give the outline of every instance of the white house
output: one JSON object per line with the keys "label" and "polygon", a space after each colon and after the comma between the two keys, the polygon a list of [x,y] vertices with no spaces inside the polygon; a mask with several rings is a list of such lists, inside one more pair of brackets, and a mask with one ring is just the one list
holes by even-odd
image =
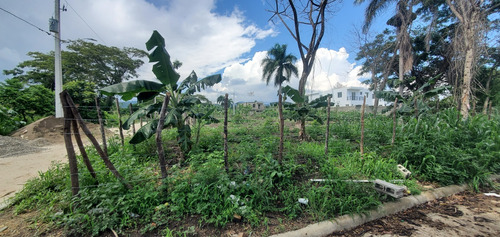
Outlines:
{"label": "white house", "polygon": [[[366,106],[374,106],[374,93],[367,88],[361,87],[340,87],[332,89],[332,102],[334,102],[334,106],[338,106],[342,107],[347,106],[355,106],[363,104],[363,97],[366,96]],[[383,99],[379,99],[379,106],[384,106],[388,103],[383,100]]]}

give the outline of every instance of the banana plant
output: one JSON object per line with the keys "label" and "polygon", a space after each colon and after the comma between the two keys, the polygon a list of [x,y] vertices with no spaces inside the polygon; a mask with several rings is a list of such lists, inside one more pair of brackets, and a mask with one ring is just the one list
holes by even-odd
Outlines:
{"label": "banana plant", "polygon": [[[315,120],[321,124],[323,123],[322,118],[318,116],[314,113],[314,109],[320,108],[329,106],[327,101],[328,97],[332,94],[321,96],[309,102],[307,97],[302,97],[299,92],[295,89],[289,86],[285,86],[282,90],[283,94],[289,97],[292,101],[297,104],[288,103],[284,105],[286,110],[288,111],[287,118],[294,121],[309,120]],[[301,106],[297,106],[298,103]],[[333,103],[330,104],[333,105]]]}
{"label": "banana plant", "polygon": [[[221,74],[212,75],[201,79],[200,80],[194,71],[186,78],[179,83],[179,76],[171,62],[170,56],[165,48],[165,39],[155,30],[146,44],[146,48],[150,52],[148,55],[150,62],[155,63],[152,70],[158,81],[144,80],[137,80],[124,82],[106,87],[100,90],[103,94],[111,96],[120,95],[123,100],[129,100],[135,97],[140,101],[149,101],[158,96],[160,97],[167,92],[171,94],[169,106],[165,120],[164,128],[175,127],[178,133],[177,141],[184,152],[188,152],[191,148],[192,144],[191,137],[191,128],[186,122],[187,117],[197,117],[193,109],[195,105],[201,104],[200,96],[194,94],[221,82]],[[132,114],[123,125],[123,129],[129,129],[131,124],[136,120],[140,118],[160,111],[162,105],[161,100],[157,100],[158,102],[142,107]],[[139,129],[133,136],[129,142],[131,144],[137,144],[142,142],[154,135],[158,124],[158,119],[154,119],[144,126]],[[205,116],[201,118],[213,121],[210,116]]]}

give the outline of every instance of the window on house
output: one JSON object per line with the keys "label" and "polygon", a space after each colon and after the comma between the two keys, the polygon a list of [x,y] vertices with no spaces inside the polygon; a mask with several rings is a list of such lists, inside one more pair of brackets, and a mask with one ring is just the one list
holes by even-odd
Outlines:
{"label": "window on house", "polygon": [[373,92],[372,97],[373,100],[375,98],[375,94]]}
{"label": "window on house", "polygon": [[356,100],[356,92],[352,92],[351,94],[352,98],[350,99],[355,100]]}
{"label": "window on house", "polygon": [[342,92],[338,92],[338,98],[342,98]]}
{"label": "window on house", "polygon": [[362,92],[360,92],[360,95],[362,95]]}

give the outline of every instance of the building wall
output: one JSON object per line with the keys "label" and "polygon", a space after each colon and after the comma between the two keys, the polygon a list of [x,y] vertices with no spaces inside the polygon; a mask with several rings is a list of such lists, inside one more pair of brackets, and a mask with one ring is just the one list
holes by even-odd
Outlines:
{"label": "building wall", "polygon": [[[341,88],[336,88],[332,90],[333,94],[332,100],[335,106],[345,107],[346,106],[355,106],[363,104],[363,97],[366,96],[366,106],[374,106],[374,93],[366,88],[360,87],[343,87]],[[383,106],[388,105],[384,100],[380,99],[378,105]]]}
{"label": "building wall", "polygon": [[240,106],[247,106],[251,107],[253,111],[257,111],[259,112],[264,111],[265,107],[265,105],[261,102],[245,102],[240,104],[242,105]]}

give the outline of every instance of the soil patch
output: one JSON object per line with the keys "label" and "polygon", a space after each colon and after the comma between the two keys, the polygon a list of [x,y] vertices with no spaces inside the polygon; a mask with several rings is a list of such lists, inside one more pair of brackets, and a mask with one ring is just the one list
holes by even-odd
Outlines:
{"label": "soil patch", "polygon": [[[50,117],[43,118],[15,131],[11,136],[21,138],[27,140],[33,140],[37,139],[42,138],[51,143],[64,143],[63,131],[64,129],[64,118],[56,118],[53,116],[48,116]],[[100,137],[100,125],[91,123],[86,123],[86,125],[95,137],[98,138]]]}

